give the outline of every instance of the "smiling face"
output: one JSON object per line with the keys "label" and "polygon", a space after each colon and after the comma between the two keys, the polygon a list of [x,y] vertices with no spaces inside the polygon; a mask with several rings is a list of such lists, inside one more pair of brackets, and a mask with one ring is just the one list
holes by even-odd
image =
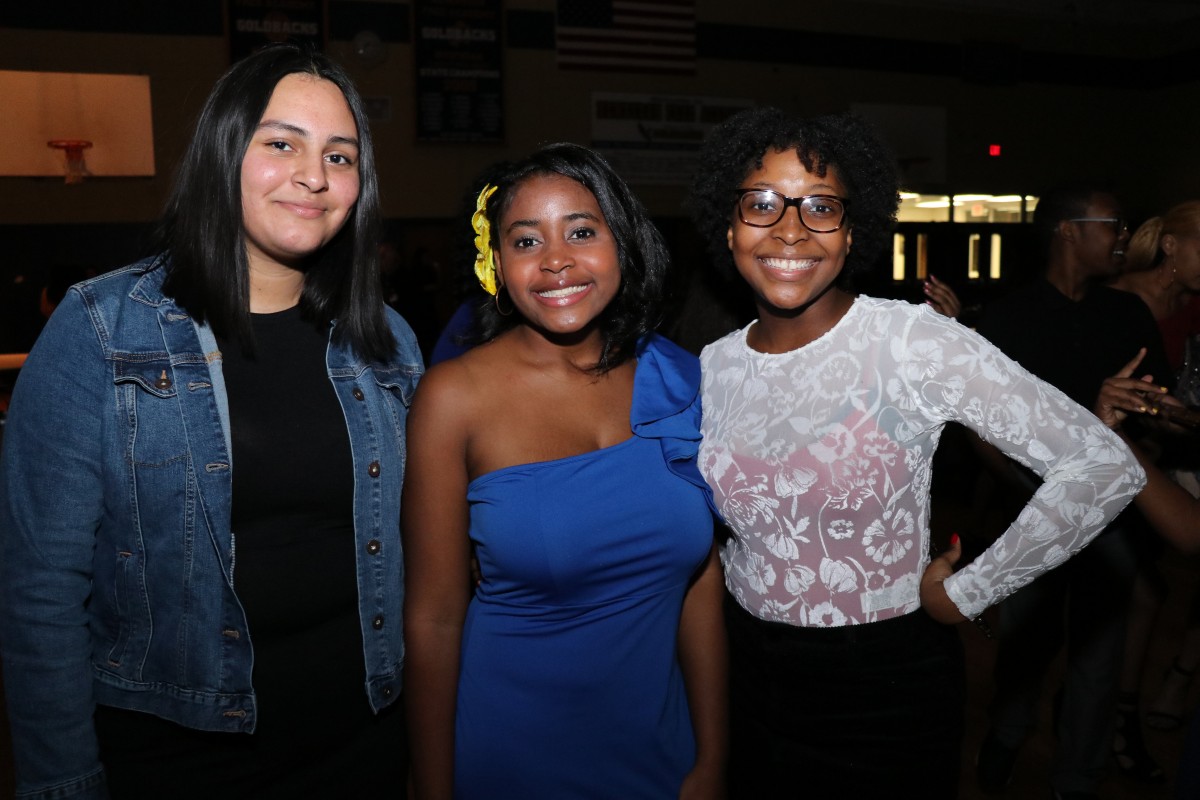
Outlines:
{"label": "smiling face", "polygon": [[1128,227],[1117,230],[1117,224],[1105,220],[1118,220],[1122,218],[1121,209],[1115,197],[1105,192],[1093,195],[1085,211],[1080,216],[1084,221],[1067,221],[1061,224],[1073,226],[1074,243],[1079,260],[1085,267],[1089,276],[1102,279],[1118,275],[1125,261],[1125,250],[1130,238]]}
{"label": "smiling face", "polygon": [[334,82],[298,73],[285,76],[276,86],[243,159],[241,173],[241,197],[246,246],[251,272],[280,267],[296,269],[303,260],[327,244],[342,229],[359,195],[357,127],[346,100]]}
{"label": "smiling face", "polygon": [[593,194],[579,182],[558,174],[533,175],[516,187],[511,201],[492,232],[497,258],[497,278],[508,292],[516,309],[531,326],[552,334],[576,334],[592,325],[617,294],[622,282],[616,241]]}
{"label": "smiling face", "polygon": [[[731,223],[726,238],[737,269],[753,290],[761,318],[789,313],[810,308],[820,309],[823,304],[834,301],[829,290],[842,270],[852,239],[849,223],[831,233],[814,233],[801,224],[798,207],[789,207],[779,221],[768,227],[754,227],[743,223],[736,209],[731,210]],[[787,197],[801,197],[807,195],[832,195],[845,198],[847,193],[834,168],[829,167],[823,177],[808,172],[795,150],[778,151],[770,150],[763,156],[762,167],[750,172],[739,187],[769,189]]]}

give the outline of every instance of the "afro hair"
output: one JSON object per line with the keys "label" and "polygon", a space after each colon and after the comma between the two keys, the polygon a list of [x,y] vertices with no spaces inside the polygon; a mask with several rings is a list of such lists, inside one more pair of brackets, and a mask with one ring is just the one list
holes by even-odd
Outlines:
{"label": "afro hair", "polygon": [[727,233],[734,220],[735,194],[751,171],[761,168],[767,151],[795,151],[807,171],[823,178],[831,167],[846,189],[849,199],[846,213],[853,232],[853,244],[837,282],[845,287],[852,275],[873,265],[890,244],[898,203],[898,176],[893,155],[871,124],[861,117],[845,114],[804,118],[773,107],[759,107],[739,112],[714,129],[704,144],[688,202],[689,211],[710,252],[716,270],[730,279],[737,273],[727,241]]}

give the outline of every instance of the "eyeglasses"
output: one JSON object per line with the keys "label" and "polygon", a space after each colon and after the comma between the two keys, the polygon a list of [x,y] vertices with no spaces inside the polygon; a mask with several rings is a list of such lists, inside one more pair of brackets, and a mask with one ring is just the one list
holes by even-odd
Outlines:
{"label": "eyeglasses", "polygon": [[772,190],[754,189],[741,189],[736,191],[738,212],[742,222],[753,227],[771,227],[782,219],[788,207],[797,206],[800,221],[805,228],[815,233],[829,233],[839,230],[845,219],[845,210],[849,202],[848,198],[820,194],[797,197],[788,197]]}
{"label": "eyeglasses", "polygon": [[1112,227],[1115,234],[1119,235],[1124,231],[1128,230],[1128,224],[1124,219],[1118,218],[1073,218],[1065,221],[1072,222],[1100,222],[1109,223]]}

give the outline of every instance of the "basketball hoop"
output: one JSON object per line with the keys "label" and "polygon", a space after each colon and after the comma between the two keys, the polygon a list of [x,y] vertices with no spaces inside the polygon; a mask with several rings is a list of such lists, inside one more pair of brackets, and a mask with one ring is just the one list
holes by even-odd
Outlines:
{"label": "basketball hoop", "polygon": [[83,151],[94,146],[91,141],[75,139],[48,140],[47,145],[52,148],[63,150],[66,158],[66,168],[65,183],[70,184],[81,183],[85,177],[91,175],[86,166]]}

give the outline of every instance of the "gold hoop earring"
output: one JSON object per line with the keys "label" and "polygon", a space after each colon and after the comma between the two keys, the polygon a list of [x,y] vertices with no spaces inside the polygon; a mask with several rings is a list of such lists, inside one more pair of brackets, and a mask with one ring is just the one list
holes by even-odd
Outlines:
{"label": "gold hoop earring", "polygon": [[[1172,259],[1171,262],[1171,273],[1166,283],[1160,285],[1163,290],[1169,289],[1175,282],[1177,271]],[[1165,259],[1162,265],[1165,267],[1168,263]]]}
{"label": "gold hoop earring", "polygon": [[496,310],[499,315],[504,316],[509,316],[516,310],[510,295],[510,309],[507,313],[503,311],[500,306],[500,297],[502,293],[507,294],[506,287],[500,286],[493,297]]}

